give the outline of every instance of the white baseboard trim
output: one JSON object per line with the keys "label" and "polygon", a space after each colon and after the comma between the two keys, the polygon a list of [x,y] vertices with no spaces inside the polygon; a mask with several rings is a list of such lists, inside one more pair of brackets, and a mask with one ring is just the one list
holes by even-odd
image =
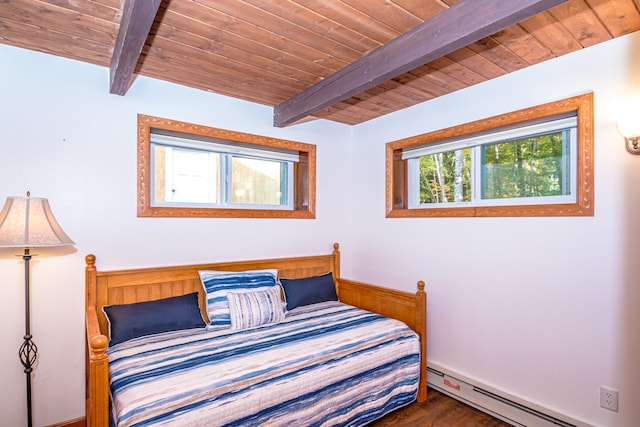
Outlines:
{"label": "white baseboard trim", "polygon": [[545,408],[495,389],[435,364],[429,362],[427,370],[427,382],[429,386],[439,391],[517,427],[593,427],[593,426],[547,408]]}

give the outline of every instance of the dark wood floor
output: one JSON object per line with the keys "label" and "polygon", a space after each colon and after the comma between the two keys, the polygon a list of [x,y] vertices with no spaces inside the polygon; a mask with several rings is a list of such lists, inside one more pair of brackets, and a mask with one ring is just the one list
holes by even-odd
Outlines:
{"label": "dark wood floor", "polygon": [[426,402],[422,403],[415,402],[384,417],[370,424],[369,427],[511,427],[511,425],[439,392],[429,387]]}

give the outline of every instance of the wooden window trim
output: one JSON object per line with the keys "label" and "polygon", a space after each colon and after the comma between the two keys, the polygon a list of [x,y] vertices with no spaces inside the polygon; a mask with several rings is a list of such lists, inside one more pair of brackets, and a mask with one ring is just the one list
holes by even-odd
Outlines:
{"label": "wooden window trim", "polygon": [[[138,194],[137,207],[138,217],[189,217],[230,218],[277,218],[310,219],[315,218],[316,181],[316,145],[220,129],[173,120],[138,114],[138,157],[137,168]],[[189,134],[209,137],[261,146],[279,148],[288,150],[299,151],[300,161],[294,165],[294,210],[223,208],[202,208],[155,206],[151,206],[151,164],[150,141],[151,129],[159,129]]]}
{"label": "wooden window trim", "polygon": [[[416,217],[518,217],[541,216],[594,216],[594,127],[593,92],[468,123],[387,143],[386,148],[386,169],[385,173],[386,185],[386,217],[391,218]],[[577,202],[568,204],[490,206],[427,208],[409,209],[407,191],[407,161],[401,159],[402,150],[406,148],[433,143],[447,139],[473,134],[568,112],[576,112],[578,137],[577,151]]]}

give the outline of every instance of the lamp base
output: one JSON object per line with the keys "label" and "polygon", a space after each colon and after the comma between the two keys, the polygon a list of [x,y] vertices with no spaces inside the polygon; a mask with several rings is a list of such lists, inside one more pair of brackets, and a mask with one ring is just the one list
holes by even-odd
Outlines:
{"label": "lamp base", "polygon": [[31,372],[33,371],[33,367],[37,359],[37,347],[31,339],[31,335],[24,335],[24,341],[19,350],[19,357],[24,367],[24,371],[26,375],[27,410],[28,418],[28,427],[32,427],[32,407],[31,400],[32,402],[31,393]]}

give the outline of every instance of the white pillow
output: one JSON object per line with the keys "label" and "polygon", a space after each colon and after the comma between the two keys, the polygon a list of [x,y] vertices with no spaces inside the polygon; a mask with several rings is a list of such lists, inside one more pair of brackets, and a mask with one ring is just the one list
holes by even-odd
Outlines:
{"label": "white pillow", "polygon": [[267,324],[278,323],[285,319],[286,311],[286,304],[281,297],[281,290],[279,286],[275,286],[267,290],[250,292],[228,292],[227,295],[229,305],[231,325],[231,329],[237,330],[255,327]]}

